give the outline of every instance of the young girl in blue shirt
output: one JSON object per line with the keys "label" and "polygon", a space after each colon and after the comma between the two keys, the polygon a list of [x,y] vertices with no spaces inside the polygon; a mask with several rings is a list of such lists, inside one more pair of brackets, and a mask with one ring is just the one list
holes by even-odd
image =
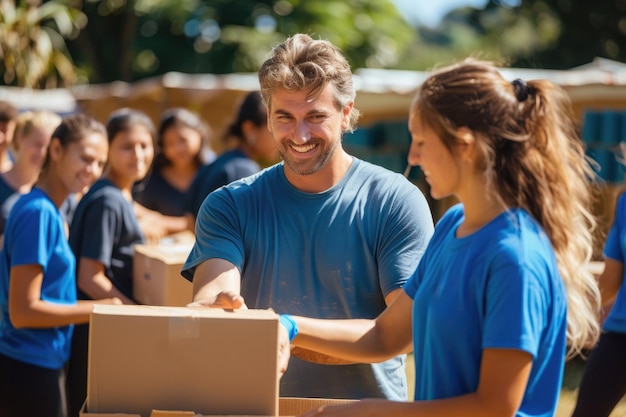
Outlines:
{"label": "young girl in blue shirt", "polygon": [[67,227],[58,209],[70,193],[82,192],[100,176],[106,159],[108,145],[104,126],[85,115],[77,114],[66,117],[53,133],[40,175],[32,191],[20,198],[13,208],[6,222],[3,247],[0,257],[0,416],[20,417],[61,417],[63,409],[59,378],[70,353],[70,342],[74,324],[87,323],[94,303],[122,303],[117,297],[107,297],[97,301],[77,301],[75,282],[75,259],[67,240]]}
{"label": "young girl in blue shirt", "polygon": [[454,196],[460,201],[444,214],[414,274],[395,301],[376,319],[331,321],[281,315],[294,346],[357,362],[376,362],[413,349],[415,361],[415,402],[394,402],[383,400],[363,400],[350,405],[320,408],[306,416],[470,416],[553,416],[557,406],[567,348],[573,355],[598,336],[599,292],[595,281],[585,266],[592,254],[593,217],[587,204],[592,200],[588,182],[593,173],[576,130],[567,94],[548,81],[506,81],[493,65],[470,59],[432,73],[419,89],[411,110],[409,126],[413,138],[408,163],[420,166],[434,198]]}
{"label": "young girl in blue shirt", "polygon": [[[123,108],[111,114],[106,124],[109,143],[108,163],[102,176],[81,199],[75,211],[70,229],[70,245],[77,259],[77,279],[78,295],[80,299],[94,300],[110,297],[118,297],[126,304],[134,304],[132,283],[133,259],[133,245],[146,242],[134,211],[132,193],[132,186],[147,174],[153,160],[155,131],[152,121],[145,113],[133,109]],[[88,324],[76,327],[72,343],[72,354],[68,368],[68,416],[73,417],[78,416],[80,408],[86,397],[88,341]]]}

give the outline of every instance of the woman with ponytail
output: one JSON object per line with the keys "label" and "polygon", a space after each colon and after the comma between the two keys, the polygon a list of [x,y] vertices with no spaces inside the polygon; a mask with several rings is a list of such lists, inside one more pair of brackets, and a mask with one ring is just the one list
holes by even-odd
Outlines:
{"label": "woman with ponytail", "polygon": [[433,198],[439,199],[453,195],[460,201],[444,214],[412,278],[405,284],[403,293],[377,318],[370,320],[320,320],[300,317],[280,316],[293,345],[354,362],[376,362],[413,349],[415,361],[415,395],[412,403],[369,400],[312,411],[309,416],[402,416],[406,415],[443,416],[553,416],[557,406],[566,354],[574,355],[599,336],[597,317],[600,295],[595,281],[585,267],[592,254],[592,231],[595,223],[587,204],[591,201],[588,180],[593,174],[580,141],[567,95],[549,81],[506,81],[492,64],[470,59],[432,73],[420,88],[411,109],[409,127],[413,138],[408,162],[421,167]]}

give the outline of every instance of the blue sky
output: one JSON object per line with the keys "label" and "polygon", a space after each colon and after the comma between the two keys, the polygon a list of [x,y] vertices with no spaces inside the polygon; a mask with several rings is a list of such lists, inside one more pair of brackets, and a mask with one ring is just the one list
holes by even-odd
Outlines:
{"label": "blue sky", "polygon": [[[409,22],[414,23],[418,23],[429,26],[436,26],[441,20],[447,12],[457,8],[466,6],[481,7],[485,5],[488,0],[390,0],[395,4],[402,14],[404,14]],[[517,3],[513,0],[508,3]]]}

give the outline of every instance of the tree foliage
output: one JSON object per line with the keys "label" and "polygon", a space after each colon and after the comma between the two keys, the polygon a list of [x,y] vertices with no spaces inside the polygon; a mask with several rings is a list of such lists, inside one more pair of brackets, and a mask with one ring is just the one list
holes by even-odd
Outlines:
{"label": "tree foliage", "polygon": [[330,40],[344,51],[353,67],[390,68],[421,70],[448,63],[470,55],[522,67],[568,68],[589,62],[597,56],[626,62],[626,0],[607,0],[588,2],[569,0],[489,0],[483,9],[463,8],[451,12],[438,28],[410,27],[389,0],[42,0],[0,0],[0,84],[40,88],[78,83],[98,83],[119,80],[132,81],[172,71],[187,73],[216,73],[253,72],[257,70],[273,46],[289,35],[299,32]]}
{"label": "tree foliage", "polygon": [[86,21],[83,14],[78,10],[67,5],[61,1],[53,0],[41,5],[39,0],[0,0],[0,71],[3,84],[8,85],[32,88],[57,87],[72,84],[76,78],[76,71],[66,47],[65,39],[75,36]]}
{"label": "tree foliage", "polygon": [[[556,17],[558,37],[546,47],[536,50],[531,60],[525,57],[520,57],[514,63],[518,65],[531,66],[539,65],[551,68],[569,68],[590,62],[596,57],[602,57],[620,61],[626,61],[626,0],[604,0],[586,1],[564,0],[523,0],[519,7],[520,11],[538,8],[547,9]],[[499,1],[490,0],[490,4],[497,7]]]}
{"label": "tree foliage", "polygon": [[70,50],[78,65],[85,70],[91,82],[130,81],[171,71],[190,73],[224,73],[256,71],[274,45],[289,35],[302,32],[330,40],[345,52],[354,67],[364,66],[386,68],[396,66],[401,53],[414,36],[413,30],[403,19],[389,0],[180,0],[85,0],[82,9],[89,19],[88,25],[70,45]]}
{"label": "tree foliage", "polygon": [[424,69],[441,62],[448,63],[469,55],[475,55],[512,66],[560,69],[569,68],[590,62],[597,56],[626,62],[626,0],[579,1],[571,0],[489,0],[482,9],[464,8],[456,10],[447,15],[438,28],[418,28],[420,39],[409,48],[411,52],[404,61],[404,68]]}

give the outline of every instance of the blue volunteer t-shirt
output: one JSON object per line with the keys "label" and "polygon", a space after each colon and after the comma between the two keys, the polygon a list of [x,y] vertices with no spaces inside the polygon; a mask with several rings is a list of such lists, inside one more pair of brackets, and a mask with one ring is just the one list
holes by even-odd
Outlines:
{"label": "blue volunteer t-shirt", "polygon": [[[202,204],[196,224],[196,242],[181,273],[191,281],[196,266],[210,258],[225,259],[237,267],[242,275],[241,292],[249,308],[273,308],[276,312],[323,318],[374,318],[386,308],[385,296],[403,285],[414,271],[433,231],[432,216],[422,192],[401,175],[355,158],[349,169],[337,185],[319,193],[305,193],[293,187],[285,177],[283,164],[278,164],[250,177],[234,182],[211,193]],[[347,398],[383,397],[399,400],[407,400],[404,359],[400,356],[381,363],[349,365],[319,365],[293,358],[286,373],[281,379],[281,396],[291,396]]]}
{"label": "blue volunteer t-shirt", "polygon": [[437,225],[432,239],[414,275],[403,288],[413,300],[413,329],[415,369],[415,401],[430,400],[463,395],[477,390],[483,349],[498,348],[522,350],[533,355],[533,365],[521,406],[515,416],[553,416],[560,391],[566,346],[566,294],[557,267],[552,247],[542,228],[523,210],[517,209],[501,214],[484,227],[469,236],[457,238],[455,232],[464,219],[463,205],[455,205],[443,216]]}
{"label": "blue volunteer t-shirt", "polygon": [[41,290],[41,299],[51,303],[75,305],[77,297],[75,283],[75,259],[68,243],[63,219],[58,209],[42,190],[35,188],[29,193],[21,197],[13,208],[6,223],[3,248],[0,254],[0,308],[2,316],[0,320],[0,353],[19,361],[50,369],[60,369],[69,357],[73,325],[41,329],[15,329],[11,323],[8,308],[8,296],[11,267],[23,265],[40,265],[43,269],[43,278]]}
{"label": "blue volunteer t-shirt", "polygon": [[[624,263],[626,248],[626,193],[623,193],[618,199],[613,222],[607,237],[604,249],[604,255],[608,258]],[[612,307],[603,325],[603,329],[607,331],[626,333],[626,299],[625,280],[623,280]],[[625,269],[623,278],[626,278],[626,271]]]}

